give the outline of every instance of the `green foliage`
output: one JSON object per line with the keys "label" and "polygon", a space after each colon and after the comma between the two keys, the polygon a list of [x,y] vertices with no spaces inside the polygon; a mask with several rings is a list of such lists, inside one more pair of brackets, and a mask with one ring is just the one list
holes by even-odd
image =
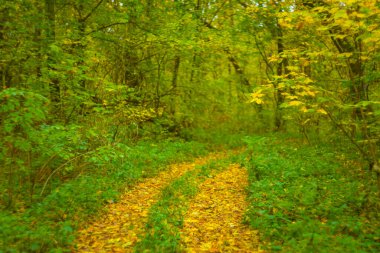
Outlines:
{"label": "green foliage", "polygon": [[[41,133],[39,130],[40,126],[45,119],[47,113],[46,108],[47,98],[30,91],[10,88],[0,92],[0,147],[0,160],[2,169],[0,173],[0,188],[5,194],[0,197],[0,203],[4,202],[5,207],[14,205],[14,199],[17,194],[17,178],[22,180],[26,177],[31,175],[32,159],[34,155],[35,147],[41,143]],[[6,186],[5,180],[9,181]]]}
{"label": "green foliage", "polygon": [[207,130],[200,128],[193,129],[183,129],[180,134],[182,138],[190,140],[195,140],[199,142],[204,143],[208,145],[210,149],[219,148],[236,148],[241,147],[243,143],[242,139],[245,135],[242,133],[232,133],[225,129],[217,129]]}
{"label": "green foliage", "polygon": [[0,159],[4,162],[3,166],[8,166],[11,164],[16,164],[21,165],[21,163],[12,153],[31,151],[33,146],[34,146],[40,137],[36,134],[36,130],[46,116],[45,104],[47,99],[37,94],[30,91],[11,88],[0,92],[0,101],[1,105],[0,110],[1,119],[0,123],[1,131],[1,154]]}
{"label": "green foliage", "polygon": [[376,252],[380,249],[379,238],[379,207],[377,200],[376,183],[371,173],[361,168],[361,163],[355,162],[356,156],[347,155],[348,150],[337,147],[333,148],[332,144],[321,144],[317,146],[309,146],[301,145],[297,140],[272,135],[265,137],[247,137],[245,140],[248,146],[243,164],[248,168],[250,176],[249,199],[251,203],[247,216],[250,224],[254,229],[258,229],[268,248],[274,251],[297,252]]}
{"label": "green foliage", "polygon": [[[0,0],[0,206],[1,232],[5,239],[1,246],[23,251],[44,251],[70,243],[76,221],[93,214],[107,201],[116,201],[119,188],[140,178],[154,175],[168,163],[203,153],[206,149],[237,148],[243,145],[242,135],[270,132],[274,128],[303,136],[310,144],[332,136],[339,144],[344,142],[337,134],[342,132],[370,162],[377,163],[380,137],[379,70],[380,46],[379,5],[373,1],[344,0],[340,1],[136,1],[72,1]],[[296,162],[301,160],[301,154],[288,147],[276,144],[274,150],[265,151],[272,157],[258,157],[250,162],[252,177],[258,180],[255,184],[269,191],[275,190],[271,205],[278,203],[291,210],[287,192],[279,194],[282,188],[293,194],[295,203],[306,210],[296,210],[295,215],[309,217],[306,209],[313,205],[319,210],[331,210],[327,216],[353,209],[359,200],[366,214],[373,209],[373,178],[366,173],[343,176],[338,164],[321,162],[336,160],[325,156],[326,147],[320,147],[321,153],[307,149],[312,156],[305,155],[305,159],[312,160],[315,170]],[[350,245],[347,233],[352,236],[352,244],[364,241],[367,236],[349,232],[354,225],[331,225],[329,221],[314,228]],[[358,228],[370,227],[364,215]],[[177,137],[190,141],[194,140],[205,144],[178,142]],[[337,197],[336,204],[326,204],[333,197]],[[285,212],[283,219],[295,220]],[[321,193],[327,200],[320,204]],[[335,191],[339,185],[344,185],[341,191]],[[364,195],[352,189],[363,189]],[[294,166],[299,167],[300,173],[293,170]],[[39,218],[46,214],[46,222]],[[286,168],[286,174],[278,168]]]}
{"label": "green foliage", "polygon": [[93,165],[91,173],[85,173],[56,188],[40,202],[35,203],[26,210],[20,210],[16,213],[1,210],[0,217],[0,249],[9,252],[20,252],[24,251],[31,252],[60,252],[68,249],[74,238],[76,228],[80,224],[99,212],[106,203],[118,201],[118,196],[123,189],[143,177],[152,176],[164,168],[170,163],[188,160],[205,152],[204,146],[194,142],[186,143],[178,141],[165,141],[158,144],[142,142],[135,146],[129,147],[122,144],[112,147],[103,147],[98,149],[86,158]]}

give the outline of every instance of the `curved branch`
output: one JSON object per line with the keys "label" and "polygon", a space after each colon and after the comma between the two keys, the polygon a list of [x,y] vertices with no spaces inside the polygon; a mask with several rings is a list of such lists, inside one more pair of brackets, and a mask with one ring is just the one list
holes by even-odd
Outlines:
{"label": "curved branch", "polygon": [[84,153],[74,157],[71,159],[67,161],[55,169],[49,176],[46,180],[42,189],[40,193],[40,196],[42,196],[45,190],[47,184],[55,173],[59,171],[59,170],[63,168],[69,163],[75,160],[80,157],[84,156],[85,155],[92,152],[93,151],[89,151],[89,152]]}

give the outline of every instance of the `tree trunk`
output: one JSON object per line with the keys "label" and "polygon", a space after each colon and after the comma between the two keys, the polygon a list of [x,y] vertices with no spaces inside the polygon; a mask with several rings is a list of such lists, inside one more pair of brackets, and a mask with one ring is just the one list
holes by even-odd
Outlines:
{"label": "tree trunk", "polygon": [[[55,26],[55,0],[45,0],[45,7],[46,25],[45,32],[46,30],[47,46],[48,48],[55,43],[55,35],[56,37],[55,31],[56,27]],[[59,112],[60,94],[60,87],[59,82],[56,78],[52,78],[49,85],[50,89],[50,96],[56,111]],[[48,65],[49,71],[55,72],[55,68],[52,66],[55,64],[55,60],[50,51],[48,53],[48,61],[47,59]]]}
{"label": "tree trunk", "polygon": [[[275,130],[278,131],[283,130],[284,126],[284,122],[280,106],[284,101],[284,97],[282,94],[283,90],[279,88],[277,83],[275,82],[274,81],[275,87]],[[278,26],[276,35],[277,39],[277,53],[279,56],[283,55],[285,48],[284,46],[282,36],[283,38],[282,32]],[[277,76],[282,76],[288,74],[288,61],[285,57],[281,62],[277,64]]]}
{"label": "tree trunk", "polygon": [[[180,65],[180,56],[178,55],[176,55],[174,59],[173,73],[172,80],[172,89],[175,94],[177,92],[177,87],[178,73]],[[178,103],[178,99],[177,94],[174,95],[174,96],[171,103],[170,113],[174,116],[177,112],[178,108],[177,109]]]}

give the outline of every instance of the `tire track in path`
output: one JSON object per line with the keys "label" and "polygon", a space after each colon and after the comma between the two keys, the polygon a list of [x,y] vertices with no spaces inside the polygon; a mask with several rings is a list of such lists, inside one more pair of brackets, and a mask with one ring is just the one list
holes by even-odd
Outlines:
{"label": "tire track in path", "polygon": [[248,225],[243,224],[243,219],[244,213],[248,206],[246,199],[246,194],[245,189],[248,184],[248,178],[247,171],[236,164],[231,164],[229,168],[215,176],[204,181],[200,186],[198,195],[191,201],[188,211],[184,219],[184,225],[181,233],[182,249],[186,252],[260,252],[257,232],[249,229]]}
{"label": "tire track in path", "polygon": [[193,170],[195,166],[204,165],[212,160],[219,159],[225,156],[225,153],[217,153],[196,159],[193,163],[173,164],[168,169],[162,172],[155,177],[147,179],[133,187],[134,188],[121,196],[118,202],[109,205],[105,214],[78,232],[78,236],[76,242],[76,249],[73,249],[73,252],[133,252],[133,247],[144,234],[145,225],[147,221],[149,209],[157,200],[162,189],[175,179],[181,176],[188,171]]}

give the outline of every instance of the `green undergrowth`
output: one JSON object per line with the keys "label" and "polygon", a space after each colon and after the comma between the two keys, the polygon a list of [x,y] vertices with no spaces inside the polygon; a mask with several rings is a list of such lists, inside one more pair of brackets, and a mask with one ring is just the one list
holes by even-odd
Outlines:
{"label": "green undergrowth", "polygon": [[286,252],[380,252],[380,217],[379,198],[374,177],[367,169],[363,169],[358,157],[349,152],[347,147],[341,148],[332,144],[310,145],[303,145],[299,141],[277,136],[246,137],[247,149],[241,161],[249,171],[250,186],[248,187],[250,207],[247,213],[247,220],[254,229],[258,229],[267,250]]}
{"label": "green undergrowth", "polygon": [[155,175],[169,164],[189,160],[196,156],[203,155],[207,152],[204,145],[194,142],[170,141],[164,141],[155,144],[143,142],[131,147],[124,145],[100,148],[92,161],[94,170],[82,174],[54,189],[42,200],[34,204],[26,210],[0,211],[0,252],[68,252],[74,239],[76,227],[98,213],[107,203],[118,201],[118,196],[125,188],[135,183],[142,178]]}
{"label": "green undergrowth", "polygon": [[203,143],[209,147],[207,148],[214,149],[231,149],[238,148],[245,145],[242,138],[247,134],[242,132],[231,130],[227,130],[222,127],[219,129],[210,129],[194,128],[184,129],[181,131],[180,136],[185,139],[192,140]]}
{"label": "green undergrowth", "polygon": [[188,208],[189,201],[197,194],[199,184],[203,182],[206,179],[212,177],[217,173],[228,167],[230,163],[229,158],[220,160],[216,161],[214,160],[207,164],[202,166],[198,166],[193,170],[188,172],[178,179],[174,181],[162,191],[160,200],[150,209],[149,220],[146,226],[147,232],[145,236],[135,247],[135,252],[180,252],[180,231],[183,226],[184,216]]}

